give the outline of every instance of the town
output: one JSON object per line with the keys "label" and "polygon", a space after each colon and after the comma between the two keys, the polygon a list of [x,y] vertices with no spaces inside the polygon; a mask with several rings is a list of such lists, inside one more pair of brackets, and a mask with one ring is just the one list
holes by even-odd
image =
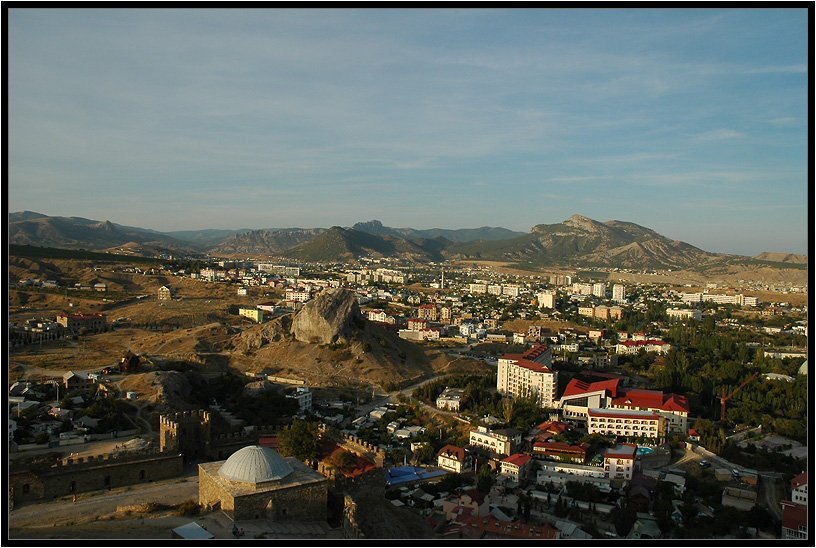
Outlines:
{"label": "town", "polygon": [[[191,523],[172,530],[173,536],[212,538],[214,527],[198,527],[195,517],[217,516],[225,530],[238,524],[257,538],[286,538],[281,524],[300,523],[307,538],[348,538],[533,539],[807,538],[807,286],[778,281],[681,283],[665,273],[618,269],[532,273],[465,261],[420,265],[370,257],[354,265],[245,260],[231,258],[137,261],[122,257],[112,261],[82,262],[82,277],[11,279],[10,354],[9,420],[11,515],[25,506],[182,476],[192,466],[198,483]],[[118,358],[88,365],[81,357],[98,339],[123,336]],[[229,329],[229,340],[201,339],[190,349],[165,349],[203,329]],[[233,359],[197,377],[193,372],[227,354]],[[89,448],[105,440],[116,440],[116,449],[103,455]],[[149,391],[134,379],[154,374]],[[429,352],[436,356],[433,367],[422,361]],[[38,310],[62,308],[49,318]],[[179,385],[151,386],[171,378]],[[135,352],[135,339],[150,338]]]}

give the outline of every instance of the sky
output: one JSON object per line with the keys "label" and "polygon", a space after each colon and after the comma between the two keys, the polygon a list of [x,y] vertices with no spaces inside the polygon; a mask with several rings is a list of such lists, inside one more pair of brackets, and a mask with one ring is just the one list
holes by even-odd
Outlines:
{"label": "sky", "polygon": [[76,216],[162,231],[349,226],[374,219],[392,227],[456,229],[497,226],[528,233],[534,225],[560,223],[576,213],[600,221],[629,221],[708,251],[755,256],[763,251],[807,254],[810,205],[808,140],[808,11],[804,9],[513,9],[503,10],[459,9],[32,9],[7,9],[7,211],[32,211],[54,216]]}

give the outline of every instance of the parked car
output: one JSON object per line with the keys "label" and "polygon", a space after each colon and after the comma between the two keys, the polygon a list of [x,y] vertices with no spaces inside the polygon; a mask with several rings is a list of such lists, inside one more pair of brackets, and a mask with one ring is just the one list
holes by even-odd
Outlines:
{"label": "parked car", "polygon": [[735,469],[732,469],[732,475],[735,477],[739,477],[740,475],[740,471],[734,468]]}
{"label": "parked car", "polygon": [[710,467],[711,465],[707,460],[703,460],[699,463],[701,467],[706,468]]}

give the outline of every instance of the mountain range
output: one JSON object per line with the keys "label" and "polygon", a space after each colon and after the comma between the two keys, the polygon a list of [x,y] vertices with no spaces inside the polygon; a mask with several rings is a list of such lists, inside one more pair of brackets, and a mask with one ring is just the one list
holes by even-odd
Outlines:
{"label": "mountain range", "polygon": [[164,253],[176,255],[236,255],[275,256],[310,262],[350,262],[364,257],[381,258],[390,257],[416,263],[440,262],[446,260],[498,260],[535,268],[550,265],[566,265],[588,267],[614,266],[621,268],[694,269],[728,262],[750,260],[794,266],[807,263],[807,256],[766,252],[754,258],[707,252],[682,241],[674,240],[634,223],[614,220],[601,222],[579,215],[573,215],[561,223],[535,225],[528,234],[497,227],[485,227],[470,229],[435,229],[391,228],[376,220],[357,223],[351,227],[214,230],[164,232],[77,217],[54,217],[28,211],[9,214],[8,244],[15,244],[124,253],[152,256]]}

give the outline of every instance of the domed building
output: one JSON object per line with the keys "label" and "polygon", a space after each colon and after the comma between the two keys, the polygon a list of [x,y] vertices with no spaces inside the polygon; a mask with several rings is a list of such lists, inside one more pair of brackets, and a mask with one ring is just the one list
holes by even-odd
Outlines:
{"label": "domed building", "polygon": [[199,504],[220,509],[234,520],[268,519],[272,520],[323,521],[327,520],[327,478],[307,466],[296,458],[285,458],[271,448],[255,445],[241,448],[226,460],[199,464]]}

